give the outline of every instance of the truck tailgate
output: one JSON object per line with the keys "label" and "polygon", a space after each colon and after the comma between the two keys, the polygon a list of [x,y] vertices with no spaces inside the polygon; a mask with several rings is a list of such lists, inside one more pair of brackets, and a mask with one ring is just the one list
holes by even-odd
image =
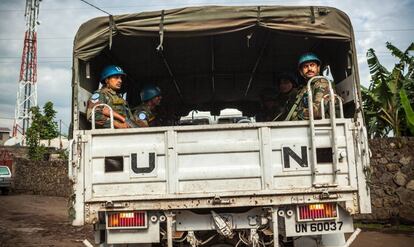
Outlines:
{"label": "truck tailgate", "polygon": [[[85,201],[104,201],[120,199],[147,200],[152,199],[208,197],[214,195],[227,195],[271,193],[309,191],[313,189],[315,184],[327,185],[332,184],[334,175],[332,161],[331,136],[328,122],[321,120],[315,126],[316,132],[315,143],[317,152],[314,179],[311,170],[312,154],[310,149],[309,128],[307,124],[300,125],[296,122],[287,122],[267,124],[236,124],[209,126],[192,126],[164,127],[119,131],[101,130],[85,131],[85,154],[83,155],[85,167]],[[352,122],[346,118],[337,122],[337,149],[341,156],[337,166],[335,188],[357,190],[357,183],[354,150],[346,147],[353,147]],[[115,171],[111,168],[114,159],[117,163]]]}

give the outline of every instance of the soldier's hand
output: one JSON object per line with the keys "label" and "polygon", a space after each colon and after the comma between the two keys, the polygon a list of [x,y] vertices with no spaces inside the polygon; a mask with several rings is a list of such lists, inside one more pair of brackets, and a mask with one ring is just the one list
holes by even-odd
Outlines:
{"label": "soldier's hand", "polygon": [[131,127],[126,123],[124,122],[114,121],[114,127],[118,129],[129,128]]}
{"label": "soldier's hand", "polygon": [[134,122],[140,127],[149,127],[147,121],[137,120]]}
{"label": "soldier's hand", "polygon": [[125,123],[122,123],[122,128],[130,128],[130,127],[127,123],[123,122]]}
{"label": "soldier's hand", "polygon": [[303,108],[303,116],[306,118],[304,119],[309,119],[309,110],[305,108],[304,110]]}

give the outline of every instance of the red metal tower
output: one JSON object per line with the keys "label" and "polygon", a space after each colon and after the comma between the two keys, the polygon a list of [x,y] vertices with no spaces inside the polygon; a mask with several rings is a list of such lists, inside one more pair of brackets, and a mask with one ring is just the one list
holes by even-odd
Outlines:
{"label": "red metal tower", "polygon": [[26,0],[25,19],[26,17],[26,28],[20,73],[15,112],[15,120],[13,130],[13,136],[23,140],[30,123],[30,108],[37,105],[37,87],[36,83],[37,79],[37,39],[36,28],[38,24],[39,4],[41,0]]}

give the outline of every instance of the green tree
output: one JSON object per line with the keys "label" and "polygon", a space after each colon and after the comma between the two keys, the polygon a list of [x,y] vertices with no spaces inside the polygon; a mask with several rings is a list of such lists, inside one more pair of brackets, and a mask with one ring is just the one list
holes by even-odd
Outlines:
{"label": "green tree", "polygon": [[409,53],[414,50],[414,42],[403,52],[388,42],[385,45],[390,51],[392,55],[398,59],[392,71],[388,71],[380,62],[373,49],[369,49],[367,53],[367,59],[371,76],[371,83],[369,88],[362,88],[363,99],[366,121],[368,127],[368,131],[371,137],[383,137],[387,136],[391,133],[397,137],[404,135],[414,135],[412,131],[410,133],[408,112],[404,109],[401,99],[400,90],[407,92],[407,99],[411,99],[408,105],[412,105],[414,97],[414,57]]}
{"label": "green tree", "polygon": [[44,114],[42,114],[38,106],[30,108],[31,116],[31,125],[26,132],[26,136],[27,144],[29,147],[29,158],[32,160],[43,160],[45,154],[48,148],[40,144],[40,140],[50,140],[57,137],[59,135],[56,122],[54,120],[56,112],[53,108],[53,103],[48,102],[44,105],[43,110]]}
{"label": "green tree", "polygon": [[41,134],[41,139],[49,140],[49,146],[50,144],[50,140],[59,136],[59,133],[57,124],[54,120],[57,112],[53,109],[53,103],[49,101],[50,102],[46,102],[43,108],[43,114],[44,112],[43,119],[43,128]]}
{"label": "green tree", "polygon": [[40,137],[42,130],[42,119],[43,117],[39,109],[39,107],[35,106],[37,107],[33,107],[30,109],[31,115],[31,125],[27,130],[26,134],[26,138],[27,144],[29,148],[29,158],[32,160],[42,160],[46,151],[45,147],[40,145]]}

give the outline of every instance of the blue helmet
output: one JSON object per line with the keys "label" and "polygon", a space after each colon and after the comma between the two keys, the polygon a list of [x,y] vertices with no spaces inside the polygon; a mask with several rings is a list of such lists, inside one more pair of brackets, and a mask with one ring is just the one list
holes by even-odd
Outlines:
{"label": "blue helmet", "polygon": [[149,100],[157,96],[161,95],[161,91],[160,88],[154,85],[147,85],[145,86],[144,86],[140,93],[141,101],[144,102]]}
{"label": "blue helmet", "polygon": [[114,65],[109,65],[104,68],[101,73],[100,82],[103,83],[105,79],[111,76],[116,75],[123,75],[125,76],[126,74],[122,69],[121,67]]}
{"label": "blue helmet", "polygon": [[312,53],[309,52],[309,53],[302,54],[299,58],[298,63],[298,67],[300,67],[303,63],[308,62],[314,61],[318,63],[319,66],[321,63],[321,61],[316,54]]}

